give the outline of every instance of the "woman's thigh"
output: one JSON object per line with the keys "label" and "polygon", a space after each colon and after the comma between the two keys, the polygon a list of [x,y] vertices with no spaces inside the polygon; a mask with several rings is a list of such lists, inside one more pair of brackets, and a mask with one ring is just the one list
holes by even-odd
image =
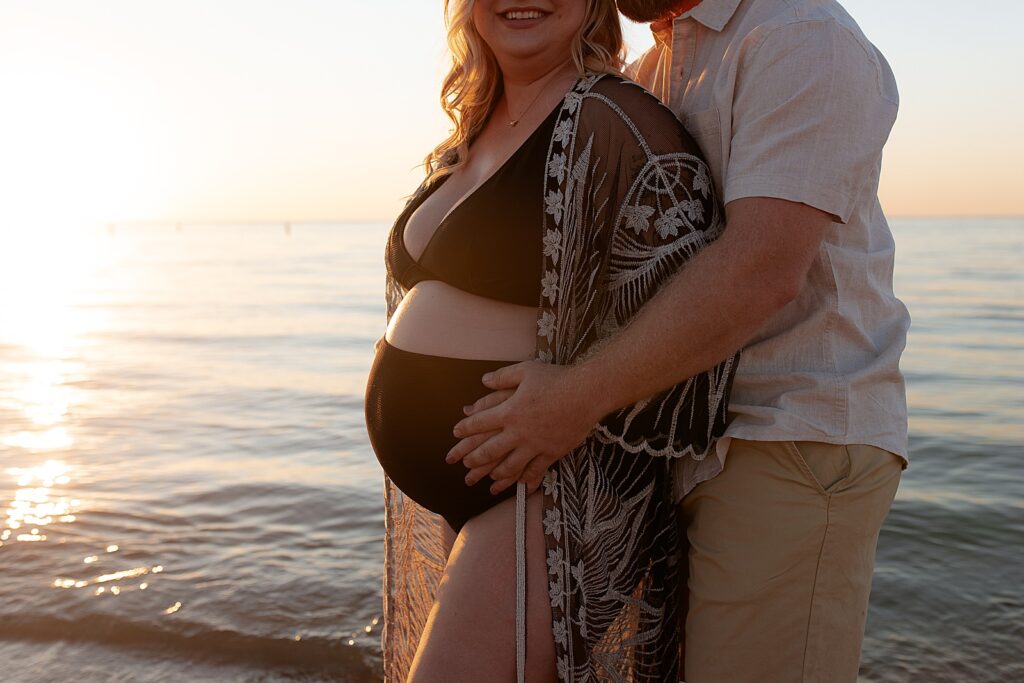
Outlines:
{"label": "woman's thigh", "polygon": [[[409,680],[418,683],[476,681],[514,681],[516,657],[515,638],[516,610],[515,500],[513,496],[468,520],[458,534],[451,552],[412,665]],[[526,532],[527,581],[527,680],[542,683],[557,680],[547,579],[545,540],[542,527],[543,505],[542,494],[539,490],[527,497]]]}

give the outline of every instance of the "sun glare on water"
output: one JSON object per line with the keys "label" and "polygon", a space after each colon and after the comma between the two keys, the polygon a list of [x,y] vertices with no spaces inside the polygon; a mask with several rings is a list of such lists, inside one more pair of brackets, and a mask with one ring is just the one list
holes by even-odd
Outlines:
{"label": "sun glare on water", "polygon": [[75,522],[79,500],[59,494],[55,489],[70,483],[69,466],[61,460],[48,460],[37,466],[24,468],[16,467],[9,468],[5,471],[14,479],[17,487],[13,498],[8,504],[4,526],[0,534],[0,545],[13,541],[24,542],[41,542],[47,540],[46,527],[54,524]]}

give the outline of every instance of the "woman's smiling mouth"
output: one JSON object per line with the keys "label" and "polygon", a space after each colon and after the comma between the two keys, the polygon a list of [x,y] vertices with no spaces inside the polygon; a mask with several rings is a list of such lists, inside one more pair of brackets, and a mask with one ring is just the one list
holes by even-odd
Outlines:
{"label": "woman's smiling mouth", "polygon": [[543,19],[551,13],[533,8],[517,8],[500,12],[499,16],[511,25],[519,26],[532,25]]}

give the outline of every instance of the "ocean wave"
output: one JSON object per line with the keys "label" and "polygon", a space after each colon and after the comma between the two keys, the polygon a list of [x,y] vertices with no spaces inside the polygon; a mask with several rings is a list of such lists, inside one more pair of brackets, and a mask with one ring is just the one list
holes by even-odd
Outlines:
{"label": "ocean wave", "polygon": [[0,623],[0,639],[44,642],[63,641],[87,641],[114,648],[141,650],[222,664],[237,663],[256,668],[295,668],[337,674],[347,680],[371,679],[376,673],[377,641],[368,638],[348,646],[348,639],[311,636],[284,638],[213,629],[200,624],[177,622],[174,628],[132,621],[110,615],[96,615],[74,619],[52,616],[7,615]]}

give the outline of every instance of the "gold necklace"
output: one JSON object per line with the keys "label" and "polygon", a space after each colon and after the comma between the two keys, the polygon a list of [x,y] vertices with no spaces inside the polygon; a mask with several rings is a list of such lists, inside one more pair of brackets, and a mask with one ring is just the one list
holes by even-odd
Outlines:
{"label": "gold necklace", "polygon": [[[547,84],[544,84],[535,96],[517,118],[508,120],[508,126],[515,127],[544,91]],[[509,101],[506,93],[506,108],[510,114]]]}

